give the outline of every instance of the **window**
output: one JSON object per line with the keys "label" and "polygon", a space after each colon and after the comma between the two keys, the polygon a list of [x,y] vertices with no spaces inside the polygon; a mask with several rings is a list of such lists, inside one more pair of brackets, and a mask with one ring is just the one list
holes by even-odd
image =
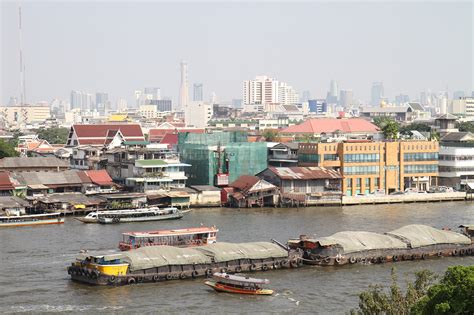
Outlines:
{"label": "window", "polygon": [[380,179],[377,177],[375,177],[374,180],[374,186],[377,187],[379,186]]}
{"label": "window", "polygon": [[376,153],[372,154],[344,154],[344,161],[348,163],[357,162],[378,162],[380,159],[380,154],[374,154]]}
{"label": "window", "polygon": [[379,172],[379,166],[345,166],[343,169],[343,173],[347,175],[359,175],[374,174],[378,174]]}
{"label": "window", "polygon": [[370,186],[370,178],[365,178],[365,185],[366,187]]}
{"label": "window", "polygon": [[306,153],[300,153],[298,157],[300,162],[311,163],[315,163],[319,162],[319,156],[318,154]]}
{"label": "window", "polygon": [[357,178],[356,181],[356,187],[360,187],[361,185],[361,178]]}
{"label": "window", "polygon": [[438,153],[436,152],[426,152],[422,153],[404,153],[404,160],[407,161],[434,161],[438,160]]}
{"label": "window", "polygon": [[405,165],[404,167],[404,171],[406,174],[421,173],[437,173],[438,171],[438,165],[434,164],[427,164],[429,165],[422,164],[418,164],[420,165]]}
{"label": "window", "polygon": [[324,154],[324,160],[333,161],[337,161],[338,159],[338,155],[336,154]]}

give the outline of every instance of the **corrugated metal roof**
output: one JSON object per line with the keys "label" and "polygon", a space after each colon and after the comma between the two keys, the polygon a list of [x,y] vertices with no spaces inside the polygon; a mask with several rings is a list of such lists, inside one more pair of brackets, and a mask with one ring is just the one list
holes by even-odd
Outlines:
{"label": "corrugated metal roof", "polygon": [[322,167],[269,167],[268,169],[281,179],[302,179],[306,180],[315,179],[338,179],[342,178],[341,174],[333,169],[329,169]]}
{"label": "corrugated metal roof", "polygon": [[85,172],[90,179],[94,184],[101,185],[112,185],[113,183],[112,179],[109,175],[106,170],[90,170]]}
{"label": "corrugated metal roof", "polygon": [[253,187],[260,179],[260,178],[256,176],[246,175],[242,175],[235,181],[228,185],[243,191],[246,191]]}
{"label": "corrugated metal roof", "polygon": [[6,157],[0,160],[0,168],[6,169],[11,168],[37,168],[42,167],[40,168],[46,167],[55,168],[53,167],[68,168],[69,164],[67,161],[59,159],[55,157]]}
{"label": "corrugated metal roof", "polygon": [[42,184],[47,186],[52,185],[82,185],[82,181],[78,174],[78,171],[74,170],[65,170],[67,171],[55,172],[28,172],[17,174],[19,180],[27,185],[33,185]]}

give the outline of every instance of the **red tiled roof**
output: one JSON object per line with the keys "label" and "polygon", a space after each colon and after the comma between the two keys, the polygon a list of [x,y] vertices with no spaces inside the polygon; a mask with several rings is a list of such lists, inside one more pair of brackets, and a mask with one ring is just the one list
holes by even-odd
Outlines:
{"label": "red tiled roof", "polygon": [[14,189],[13,183],[12,183],[10,179],[9,172],[0,172],[0,190],[9,190]]}
{"label": "red tiled roof", "polygon": [[159,142],[163,139],[165,135],[172,133],[183,132],[196,133],[201,134],[205,132],[205,129],[201,129],[183,128],[170,128],[168,129],[164,128],[160,128],[158,129],[150,129],[149,132],[149,141],[152,142]]}
{"label": "red tiled roof", "polygon": [[250,175],[241,175],[236,181],[232,182],[229,186],[235,188],[236,188],[242,191],[246,191],[252,188],[260,179],[259,177]]}
{"label": "red tiled roof", "polygon": [[292,179],[296,180],[301,179],[301,180],[320,179],[338,179],[342,178],[341,174],[333,169],[329,169],[322,167],[269,167],[268,169],[281,179]]}
{"label": "red tiled roof", "polygon": [[89,144],[104,144],[107,137],[113,137],[119,129],[125,140],[144,141],[144,137],[143,132],[139,124],[91,124],[85,125],[81,124],[72,125],[75,131],[80,145]]}
{"label": "red tiled roof", "polygon": [[159,143],[164,144],[168,144],[168,147],[171,147],[177,144],[178,142],[178,134],[174,133],[167,133]]}
{"label": "red tiled roof", "polygon": [[106,186],[113,185],[113,183],[112,179],[109,175],[106,170],[88,170],[90,171],[85,171],[88,176],[93,183],[99,185],[108,185]]}
{"label": "red tiled roof", "polygon": [[358,118],[345,119],[327,118],[317,118],[315,119],[309,119],[302,123],[298,125],[291,126],[283,130],[282,129],[282,133],[288,134],[297,133],[320,134],[318,133],[331,133],[339,130],[345,133],[354,133],[363,132],[374,133],[379,131],[378,127],[372,123],[364,119]]}

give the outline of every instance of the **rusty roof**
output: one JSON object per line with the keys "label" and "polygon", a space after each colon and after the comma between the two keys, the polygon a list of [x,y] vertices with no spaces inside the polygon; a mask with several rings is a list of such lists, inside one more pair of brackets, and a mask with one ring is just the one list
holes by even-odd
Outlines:
{"label": "rusty roof", "polygon": [[246,191],[253,187],[260,179],[259,177],[250,175],[242,175],[236,180],[230,184],[228,185],[231,187],[236,188],[242,191]]}
{"label": "rusty roof", "polygon": [[341,174],[337,171],[330,169],[322,167],[269,167],[268,169],[281,179],[301,179],[305,180],[316,179],[338,179],[342,178]]}

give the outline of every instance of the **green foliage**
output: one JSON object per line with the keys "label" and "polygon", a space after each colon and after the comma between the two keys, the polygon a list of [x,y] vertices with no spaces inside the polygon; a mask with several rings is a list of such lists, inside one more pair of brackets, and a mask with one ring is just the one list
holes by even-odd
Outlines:
{"label": "green foliage", "polygon": [[51,144],[65,144],[67,141],[69,130],[68,128],[59,127],[57,128],[47,128],[49,129],[42,128],[38,130],[38,135],[40,139],[43,139],[47,141]]}
{"label": "green foliage", "polygon": [[15,152],[15,146],[10,143],[3,140],[0,140],[0,158],[9,157],[14,157],[19,156],[19,154],[16,150]]}
{"label": "green foliage", "polygon": [[474,133],[474,123],[472,122],[458,122],[456,125],[460,132],[470,132]]}
{"label": "green foliage", "polygon": [[265,129],[262,134],[262,135],[268,143],[269,142],[279,141],[279,135],[278,130],[274,129]]}
{"label": "green foliage", "polygon": [[410,314],[412,308],[426,293],[430,284],[431,284],[434,279],[434,275],[431,271],[425,270],[417,272],[415,281],[407,283],[407,289],[404,294],[399,285],[395,270],[393,267],[391,272],[392,282],[389,291],[387,292],[379,285],[374,285],[370,286],[369,290],[360,293],[359,298],[359,309],[355,310],[351,310],[351,314],[365,315],[386,314],[394,315],[397,314]]}
{"label": "green foliage", "polygon": [[398,122],[387,117],[376,117],[373,119],[373,123],[379,127],[382,131],[385,138],[388,139],[397,139],[400,130],[400,126]]}
{"label": "green foliage", "polygon": [[376,117],[373,119],[373,123],[381,129],[389,122],[392,120],[386,117]]}
{"label": "green foliage", "polygon": [[410,131],[415,130],[419,131],[420,132],[429,132],[431,131],[431,127],[428,125],[427,124],[414,122],[408,125],[400,127],[400,133],[406,135],[410,134]]}
{"label": "green foliage", "polygon": [[453,266],[448,268],[445,274],[439,283],[430,287],[427,291],[427,294],[416,303],[412,310],[414,314],[474,314],[474,266]]}

